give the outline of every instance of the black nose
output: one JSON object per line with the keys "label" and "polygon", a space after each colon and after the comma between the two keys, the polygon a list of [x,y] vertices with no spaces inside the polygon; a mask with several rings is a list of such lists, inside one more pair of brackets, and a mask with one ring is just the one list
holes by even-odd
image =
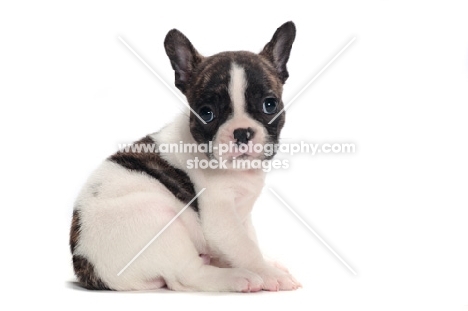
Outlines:
{"label": "black nose", "polygon": [[252,139],[254,135],[254,131],[250,128],[239,128],[235,130],[234,130],[233,134],[234,138],[235,139],[237,144],[247,144],[248,141]]}

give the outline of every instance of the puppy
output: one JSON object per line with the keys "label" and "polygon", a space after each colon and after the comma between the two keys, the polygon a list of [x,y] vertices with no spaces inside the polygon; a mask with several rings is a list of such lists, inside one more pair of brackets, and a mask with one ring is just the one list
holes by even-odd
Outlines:
{"label": "puppy", "polygon": [[[150,290],[165,286],[177,291],[229,291],[240,292],[292,290],[301,286],[287,271],[265,261],[259,249],[250,215],[254,203],[261,191],[264,183],[264,170],[256,168],[234,168],[235,159],[268,161],[272,157],[259,152],[226,151],[223,155],[215,150],[224,143],[238,146],[249,144],[276,144],[285,121],[284,113],[268,124],[283,109],[282,88],[288,77],[287,63],[295,36],[295,25],[289,21],[277,29],[271,40],[259,54],[244,51],[224,52],[208,57],[202,56],[182,33],[175,29],[169,31],[163,44],[175,73],[175,85],[186,97],[191,109],[190,115],[182,115],[158,132],[147,136],[134,144],[157,146],[172,144],[211,145],[210,149],[189,152],[154,152],[120,151],[106,159],[91,176],[80,193],[74,208],[70,237],[70,243],[75,274],[84,287],[91,289],[129,290]],[[187,168],[187,163],[196,159],[228,162],[227,168]],[[164,227],[165,229],[127,268],[123,269]],[[190,204],[176,219],[175,217],[189,202]]]}

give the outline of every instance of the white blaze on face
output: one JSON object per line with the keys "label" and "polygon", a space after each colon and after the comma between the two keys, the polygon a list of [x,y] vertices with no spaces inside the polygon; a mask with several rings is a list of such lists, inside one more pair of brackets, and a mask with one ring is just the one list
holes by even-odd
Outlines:
{"label": "white blaze on face", "polygon": [[232,105],[233,106],[234,118],[238,118],[242,117],[245,113],[246,102],[245,101],[245,91],[247,87],[247,82],[244,68],[240,67],[236,63],[232,63],[230,72],[230,76],[229,93]]}
{"label": "white blaze on face", "polygon": [[[214,146],[219,147],[218,152],[214,152],[218,159],[220,150],[222,159],[230,159],[247,155],[253,158],[260,158],[263,156],[263,152],[258,152],[259,149],[252,147],[255,145],[264,145],[267,132],[264,126],[259,122],[251,117],[246,111],[246,91],[248,84],[244,68],[233,62],[231,66],[230,75],[230,82],[228,87],[233,113],[225,123],[220,126],[213,143]],[[252,145],[247,152],[235,151],[230,148],[227,152],[220,147],[220,145],[226,146],[235,145],[235,141],[233,132],[237,129],[247,129],[248,127],[254,131],[253,138],[250,138],[249,145]]]}

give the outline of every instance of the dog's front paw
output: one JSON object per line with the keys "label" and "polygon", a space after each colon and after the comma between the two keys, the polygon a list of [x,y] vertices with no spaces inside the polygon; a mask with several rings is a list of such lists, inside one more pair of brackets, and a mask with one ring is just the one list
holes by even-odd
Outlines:
{"label": "dog's front paw", "polygon": [[263,279],[259,275],[245,269],[237,268],[229,269],[235,272],[231,275],[232,279],[231,283],[233,291],[242,292],[257,292],[263,290]]}
{"label": "dog's front paw", "polygon": [[271,291],[286,290],[295,290],[302,286],[292,275],[285,271],[270,265],[266,265],[260,269],[255,271],[263,280],[263,290]]}

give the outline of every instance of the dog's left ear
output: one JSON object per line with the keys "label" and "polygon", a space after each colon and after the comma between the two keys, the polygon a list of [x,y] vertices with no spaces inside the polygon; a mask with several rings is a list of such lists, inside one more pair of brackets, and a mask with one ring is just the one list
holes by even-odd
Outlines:
{"label": "dog's left ear", "polygon": [[198,64],[203,60],[203,56],[200,55],[185,35],[176,29],[172,29],[166,36],[164,43],[165,49],[175,73],[175,86],[185,94],[189,82],[193,72]]}
{"label": "dog's left ear", "polygon": [[270,42],[266,44],[260,55],[268,59],[273,65],[277,71],[279,77],[283,84],[289,76],[286,65],[290,55],[291,48],[295,38],[296,32],[295,24],[291,21],[285,23],[277,29]]}

